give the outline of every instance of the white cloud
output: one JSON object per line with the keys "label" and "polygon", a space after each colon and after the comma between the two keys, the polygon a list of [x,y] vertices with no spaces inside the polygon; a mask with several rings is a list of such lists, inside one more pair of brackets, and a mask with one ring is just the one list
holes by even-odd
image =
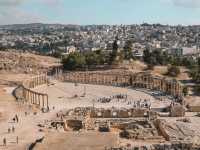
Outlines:
{"label": "white cloud", "polygon": [[32,23],[46,21],[43,19],[45,18],[33,13],[29,13],[21,10],[17,8],[12,8],[11,10],[10,8],[8,12],[6,9],[0,11],[0,23],[3,24],[17,24]]}
{"label": "white cloud", "polygon": [[[30,2],[30,0],[0,0],[0,24],[20,24],[29,23],[40,22],[44,22],[46,21],[45,17],[41,15],[43,14],[37,14],[37,12],[33,12],[26,10],[21,9],[20,6],[25,3],[28,2]],[[34,2],[35,3],[39,5],[44,5],[47,7],[48,7],[56,6],[56,4],[61,1],[59,0],[33,0]],[[36,6],[38,5],[35,5],[32,7]]]}

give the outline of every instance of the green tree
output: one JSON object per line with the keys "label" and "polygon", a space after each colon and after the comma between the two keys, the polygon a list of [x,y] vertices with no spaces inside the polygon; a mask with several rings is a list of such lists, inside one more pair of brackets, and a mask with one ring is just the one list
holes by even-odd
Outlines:
{"label": "green tree", "polygon": [[85,55],[86,65],[88,66],[95,65],[99,65],[100,63],[99,56],[94,52],[87,52]]}
{"label": "green tree", "polygon": [[144,51],[143,59],[147,64],[154,65],[167,65],[169,60],[168,57],[169,57],[167,53],[166,52],[162,52],[162,50],[160,49],[156,49],[151,52],[147,49],[145,50]]}
{"label": "green tree", "polygon": [[116,59],[118,51],[118,47],[119,49],[117,41],[118,41],[118,40],[117,36],[115,40],[113,43],[113,47],[112,51],[110,55],[110,64],[112,64]]}
{"label": "green tree", "polygon": [[198,70],[199,74],[200,72],[200,56],[197,60]]}
{"label": "green tree", "polygon": [[129,60],[132,58],[133,58],[132,53],[132,43],[129,39],[128,41],[126,41],[124,48],[124,59]]}
{"label": "green tree", "polygon": [[85,57],[83,54],[75,52],[76,53],[70,53],[67,57],[62,59],[63,66],[65,70],[74,70],[78,68],[82,68],[85,67],[86,62]]}
{"label": "green tree", "polygon": [[108,64],[109,62],[109,55],[108,55],[104,52],[101,50],[97,50],[96,53],[98,56],[98,58],[100,65]]}
{"label": "green tree", "polygon": [[184,86],[186,87],[183,87],[183,92],[184,96],[187,96],[189,92],[189,91],[188,87]]}
{"label": "green tree", "polygon": [[182,59],[182,63],[181,64],[189,69],[194,68],[195,67],[195,63],[194,59],[185,57]]}
{"label": "green tree", "polygon": [[200,57],[199,59],[198,57],[197,62],[196,68],[195,66],[192,70],[191,68],[190,74],[193,79],[196,83],[200,83]]}
{"label": "green tree", "polygon": [[149,49],[145,49],[143,52],[143,57],[144,63],[145,61],[148,65],[149,63],[149,58],[151,57],[151,53],[150,53]]}

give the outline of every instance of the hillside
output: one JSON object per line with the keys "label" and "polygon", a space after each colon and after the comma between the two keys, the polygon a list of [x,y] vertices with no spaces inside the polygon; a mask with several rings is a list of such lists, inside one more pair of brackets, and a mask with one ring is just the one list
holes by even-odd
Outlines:
{"label": "hillside", "polygon": [[7,52],[0,52],[0,72],[15,73],[23,73],[27,74],[31,73],[35,74],[40,72],[44,72],[50,67],[55,65],[59,65],[59,60],[55,58],[44,56],[37,55],[28,53]]}
{"label": "hillside", "polygon": [[42,56],[28,53],[24,53],[10,52],[4,52],[0,51],[0,88],[6,86],[12,86],[16,85],[16,83],[20,82],[25,79],[28,78],[30,78],[32,75],[45,72],[51,67],[59,65],[59,60],[55,58],[46,56]]}

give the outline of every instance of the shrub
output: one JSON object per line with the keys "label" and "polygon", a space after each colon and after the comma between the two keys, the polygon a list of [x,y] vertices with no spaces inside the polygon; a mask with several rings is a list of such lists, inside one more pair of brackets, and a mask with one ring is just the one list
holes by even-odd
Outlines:
{"label": "shrub", "polygon": [[75,69],[84,67],[86,63],[85,56],[80,53],[73,53],[69,54],[66,58],[63,58],[62,62],[64,69],[69,70],[75,70]]}
{"label": "shrub", "polygon": [[176,66],[169,66],[168,68],[167,75],[171,76],[172,77],[177,77],[180,73],[180,68]]}

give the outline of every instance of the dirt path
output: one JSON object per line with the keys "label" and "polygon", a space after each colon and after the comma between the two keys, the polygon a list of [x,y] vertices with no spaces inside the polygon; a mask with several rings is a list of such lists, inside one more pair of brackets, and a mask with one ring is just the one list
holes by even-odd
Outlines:
{"label": "dirt path", "polygon": [[[0,108],[1,113],[0,126],[0,149],[11,150],[24,150],[33,142],[40,137],[44,136],[47,133],[43,132],[39,132],[39,128],[37,125],[44,122],[44,120],[48,120],[54,117],[56,113],[56,111],[52,111],[48,113],[37,112],[37,115],[34,115],[35,110],[34,109],[30,109],[29,106],[23,104],[17,103],[13,97],[9,94],[5,93],[1,93]],[[12,121],[14,120],[12,120],[17,113],[19,120],[18,124]],[[3,138],[6,138],[7,144],[7,146],[3,146]],[[13,127],[15,128],[15,132],[13,134],[12,130],[12,126]],[[10,128],[12,133],[8,133],[8,128]],[[18,137],[19,144],[15,143],[17,142],[17,135]],[[26,117],[25,112],[29,113]]]}

